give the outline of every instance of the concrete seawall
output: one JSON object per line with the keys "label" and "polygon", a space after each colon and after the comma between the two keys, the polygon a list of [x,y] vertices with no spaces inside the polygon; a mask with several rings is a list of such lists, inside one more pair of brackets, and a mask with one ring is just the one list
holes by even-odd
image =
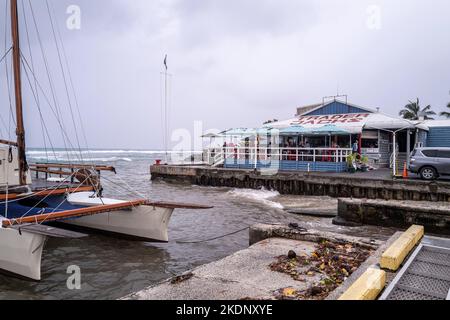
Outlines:
{"label": "concrete seawall", "polygon": [[450,184],[445,182],[429,182],[417,180],[394,180],[386,178],[375,172],[369,172],[361,176],[343,173],[339,174],[328,173],[282,172],[272,175],[265,175],[260,172],[247,170],[215,168],[199,166],[155,166],[151,167],[152,180],[160,179],[168,182],[185,183],[203,186],[240,188],[256,189],[265,188],[278,191],[282,194],[325,196],[337,198],[358,198],[392,200],[401,200],[450,202]]}
{"label": "concrete seawall", "polygon": [[338,217],[333,221],[337,224],[346,224],[350,223],[374,225],[404,228],[414,224],[424,225],[426,232],[450,235],[450,205],[446,202],[419,202],[396,201],[374,200],[350,199],[338,199]]}

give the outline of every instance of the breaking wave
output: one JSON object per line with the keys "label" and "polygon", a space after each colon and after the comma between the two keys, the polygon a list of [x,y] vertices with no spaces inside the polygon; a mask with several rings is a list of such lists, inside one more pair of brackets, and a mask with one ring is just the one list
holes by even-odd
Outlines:
{"label": "breaking wave", "polygon": [[277,209],[283,209],[284,207],[280,203],[269,200],[281,195],[276,191],[271,191],[264,189],[259,190],[247,189],[234,189],[228,192],[228,194],[235,197],[242,198],[263,204],[270,207]]}

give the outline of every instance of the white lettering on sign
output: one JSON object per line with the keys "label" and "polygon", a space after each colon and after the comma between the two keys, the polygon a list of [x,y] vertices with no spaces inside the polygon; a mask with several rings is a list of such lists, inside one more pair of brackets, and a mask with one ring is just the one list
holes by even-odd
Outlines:
{"label": "white lettering on sign", "polygon": [[291,124],[295,125],[325,125],[329,124],[350,123],[358,123],[363,121],[371,114],[339,114],[335,115],[313,116],[303,116],[298,119]]}

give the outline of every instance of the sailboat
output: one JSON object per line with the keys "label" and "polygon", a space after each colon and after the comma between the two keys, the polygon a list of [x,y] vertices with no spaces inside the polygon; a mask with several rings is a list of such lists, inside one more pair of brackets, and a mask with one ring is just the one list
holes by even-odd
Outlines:
{"label": "sailboat", "polygon": [[[191,209],[207,209],[211,206],[173,203],[153,202],[147,199],[138,199],[127,201],[102,197],[100,178],[100,171],[114,171],[114,167],[98,166],[87,164],[40,164],[28,165],[26,155],[26,146],[23,108],[21,70],[22,56],[20,45],[18,9],[17,0],[10,0],[12,45],[10,52],[12,56],[15,105],[16,133],[16,141],[0,139],[0,270],[34,280],[41,280],[41,263],[43,250],[48,237],[77,238],[85,236],[85,234],[68,230],[66,226],[70,226],[104,232],[114,235],[143,241],[168,242],[168,225],[173,212],[176,208]],[[53,181],[47,178],[42,181],[32,179],[32,171],[36,173],[36,177],[43,173],[47,177],[52,174],[56,174],[63,178]]]}

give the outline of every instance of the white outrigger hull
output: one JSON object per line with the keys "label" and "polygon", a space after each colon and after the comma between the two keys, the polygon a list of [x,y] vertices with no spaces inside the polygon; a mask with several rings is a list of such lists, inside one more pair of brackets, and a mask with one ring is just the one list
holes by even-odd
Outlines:
{"label": "white outrigger hull", "polygon": [[[140,205],[129,209],[125,209],[76,218],[62,222],[62,223],[93,230],[97,230],[144,241],[168,242],[168,225],[174,209],[147,205]],[[37,233],[33,233],[13,228],[5,228],[1,227],[1,222],[2,218],[0,215],[0,269],[19,276],[37,281],[41,280],[41,259],[47,236]],[[91,198],[93,192],[82,192],[69,195],[68,201],[74,204],[86,206],[97,206],[100,204],[115,204],[124,203],[125,201],[103,198],[102,199],[95,197]]]}
{"label": "white outrigger hull", "polygon": [[104,213],[78,218],[63,222],[64,224],[68,224],[73,226],[106,232],[119,235],[126,237],[139,239],[145,241],[168,242],[168,226],[173,209],[159,208],[142,205],[128,210],[123,210]]}
{"label": "white outrigger hull", "polygon": [[[77,218],[72,220],[64,221],[64,223],[75,226],[94,230],[98,230],[131,238],[134,238],[146,241],[164,242],[168,242],[168,226],[174,209],[145,205],[142,205],[127,209],[108,212]],[[124,203],[126,201],[104,198],[92,197],[92,192],[80,192],[69,195],[67,199],[71,204],[86,206],[92,206],[116,204]]]}
{"label": "white outrigger hull", "polygon": [[4,270],[13,274],[19,275],[37,281],[41,280],[41,262],[42,254],[46,239],[46,236],[19,230],[10,228],[4,228],[0,227],[0,269]]}

